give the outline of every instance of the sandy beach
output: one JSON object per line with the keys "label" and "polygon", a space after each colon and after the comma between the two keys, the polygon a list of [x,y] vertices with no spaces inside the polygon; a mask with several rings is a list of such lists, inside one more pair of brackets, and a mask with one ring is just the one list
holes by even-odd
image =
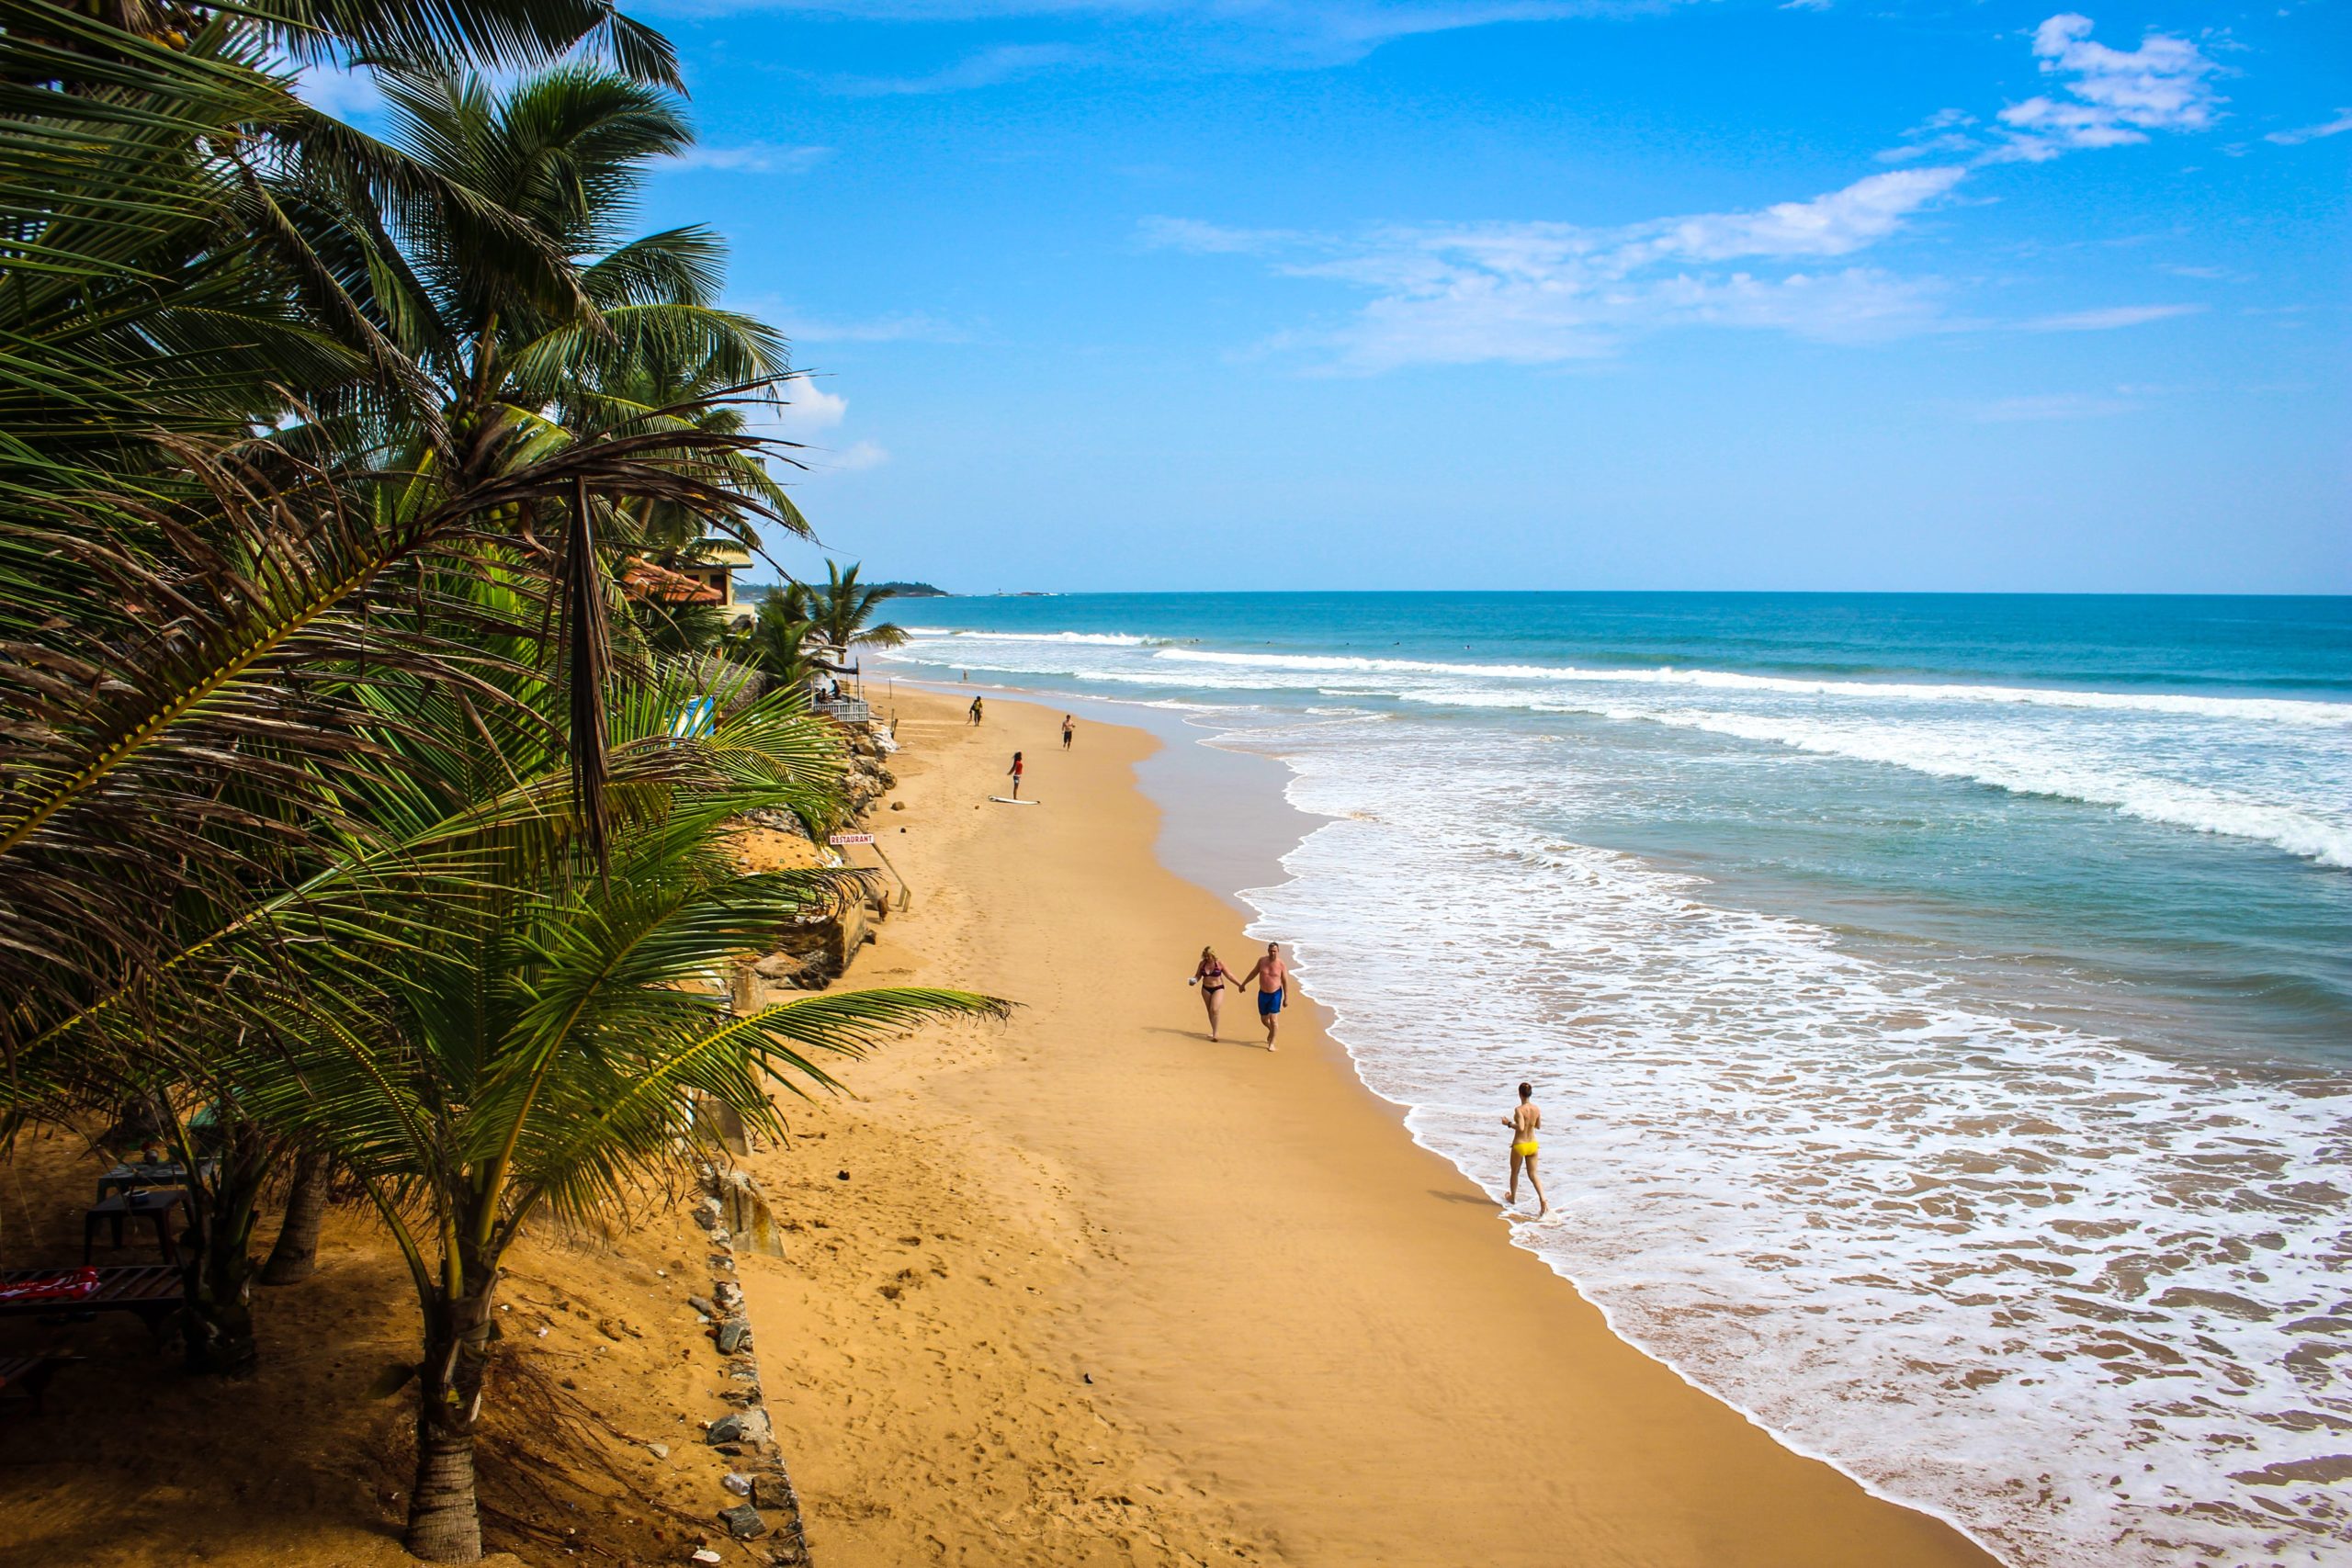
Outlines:
{"label": "sandy beach", "polygon": [[[801,1110],[791,1147],[757,1155],[753,1168],[791,1221],[786,1258],[745,1264],[773,1412],[797,1474],[818,1560],[833,1564],[1191,1562],[1706,1565],[1986,1563],[1993,1560],[1941,1522],[1872,1497],[1616,1338],[1569,1285],[1509,1240],[1491,1201],[1407,1136],[1397,1110],[1364,1091],[1309,1004],[1286,1013],[1280,1054],[1260,1051],[1249,1006],[1228,1007],[1226,1043],[1210,1044],[1187,974],[1204,942],[1247,967],[1238,915],[1154,859],[1158,810],[1134,784],[1134,767],[1159,743],[1141,731],[1087,722],[1065,756],[1051,710],[992,697],[983,728],[965,725],[960,700],[899,692],[900,808],[875,818],[884,847],[913,892],[849,979],[969,985],[1021,1002],[1012,1024],[919,1037],[844,1072],[855,1097]],[[989,804],[1013,750],[1026,751],[1032,807]]]}

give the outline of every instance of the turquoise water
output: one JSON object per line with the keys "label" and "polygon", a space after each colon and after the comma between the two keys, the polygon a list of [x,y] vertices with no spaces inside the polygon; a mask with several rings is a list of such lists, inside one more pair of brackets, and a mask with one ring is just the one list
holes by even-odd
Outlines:
{"label": "turquoise water", "polygon": [[[1118,595],[935,601],[906,606],[907,621],[1000,635],[922,642],[923,663],[1097,694],[1258,706],[1279,714],[1341,701],[1422,724],[1546,734],[1589,750],[1576,805],[1556,814],[1585,840],[1686,866],[1758,909],[1834,915],[1852,937],[1941,943],[1961,968],[2010,959],[2041,973],[2011,976],[2039,1010],[2081,1003],[2120,1011],[2149,1041],[2352,1066],[2352,600],[2017,595],[1440,594]],[[1573,680],[1507,672],[1573,670]]]}
{"label": "turquoise water", "polygon": [[895,667],[944,679],[1150,704],[1185,716],[1207,743],[1278,759],[1291,801],[1318,822],[1271,885],[1245,892],[1261,934],[1288,940],[1368,1085],[1405,1107],[1413,1135],[1497,1189],[1489,1103],[1521,1077],[1543,1084],[1564,1219],[1515,1231],[1656,1355],[1883,1493],[1944,1514],[2011,1562],[2074,1565],[2339,1561],[2351,1550],[2352,1391],[2337,1371],[2352,1333],[2352,600],[1603,594],[1235,594],[923,601],[899,616],[920,632]]}

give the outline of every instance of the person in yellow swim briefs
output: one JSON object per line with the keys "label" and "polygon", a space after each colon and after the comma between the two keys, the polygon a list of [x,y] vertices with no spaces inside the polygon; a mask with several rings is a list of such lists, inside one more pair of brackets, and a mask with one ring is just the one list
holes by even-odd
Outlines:
{"label": "person in yellow swim briefs", "polygon": [[1539,1202],[1538,1219],[1549,1213],[1536,1168],[1538,1151],[1537,1134],[1542,1123],[1541,1112],[1532,1100],[1532,1084],[1522,1082],[1518,1087],[1519,1103],[1501,1123],[1512,1131],[1507,1205],[1516,1204],[1516,1191],[1522,1167]]}

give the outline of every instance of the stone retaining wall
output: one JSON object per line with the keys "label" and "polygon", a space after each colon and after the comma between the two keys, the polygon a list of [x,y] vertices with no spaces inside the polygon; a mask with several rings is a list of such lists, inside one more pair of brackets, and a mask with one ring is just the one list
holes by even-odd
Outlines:
{"label": "stone retaining wall", "polygon": [[[765,1224],[772,1241],[774,1229],[767,1204],[747,1173],[706,1164],[699,1170],[704,1193],[693,1211],[695,1223],[708,1233],[713,1283],[709,1296],[690,1297],[690,1303],[708,1323],[710,1338],[727,1383],[720,1396],[734,1411],[706,1426],[705,1441],[718,1451],[738,1461],[721,1483],[729,1500],[717,1510],[716,1518],[734,1540],[760,1543],[775,1568],[804,1568],[811,1560],[798,1500],[763,1403],[752,1330],[735,1274],[737,1247],[756,1241],[756,1232],[741,1236],[730,1221],[739,1216]],[[723,1561],[716,1552],[696,1554],[705,1562]]]}

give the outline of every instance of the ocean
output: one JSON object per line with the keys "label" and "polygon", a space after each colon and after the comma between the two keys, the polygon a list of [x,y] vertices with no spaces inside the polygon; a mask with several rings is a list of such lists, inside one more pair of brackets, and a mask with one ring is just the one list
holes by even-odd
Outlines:
{"label": "ocean", "polygon": [[1637,1344],[1808,1453],[1965,1529],[2009,1564],[2086,1568],[2352,1561],[2352,599],[1932,595],[1306,593],[947,599],[894,605],[914,639],[867,671],[1149,705],[1209,745],[1276,759],[1312,828],[1268,885],[1239,890],[1261,938],[1284,940],[1368,1087],[1404,1108],[1410,1134],[1499,1196],[1498,1113],[1522,1077],[1537,1084],[1555,1219],[1513,1230]]}

